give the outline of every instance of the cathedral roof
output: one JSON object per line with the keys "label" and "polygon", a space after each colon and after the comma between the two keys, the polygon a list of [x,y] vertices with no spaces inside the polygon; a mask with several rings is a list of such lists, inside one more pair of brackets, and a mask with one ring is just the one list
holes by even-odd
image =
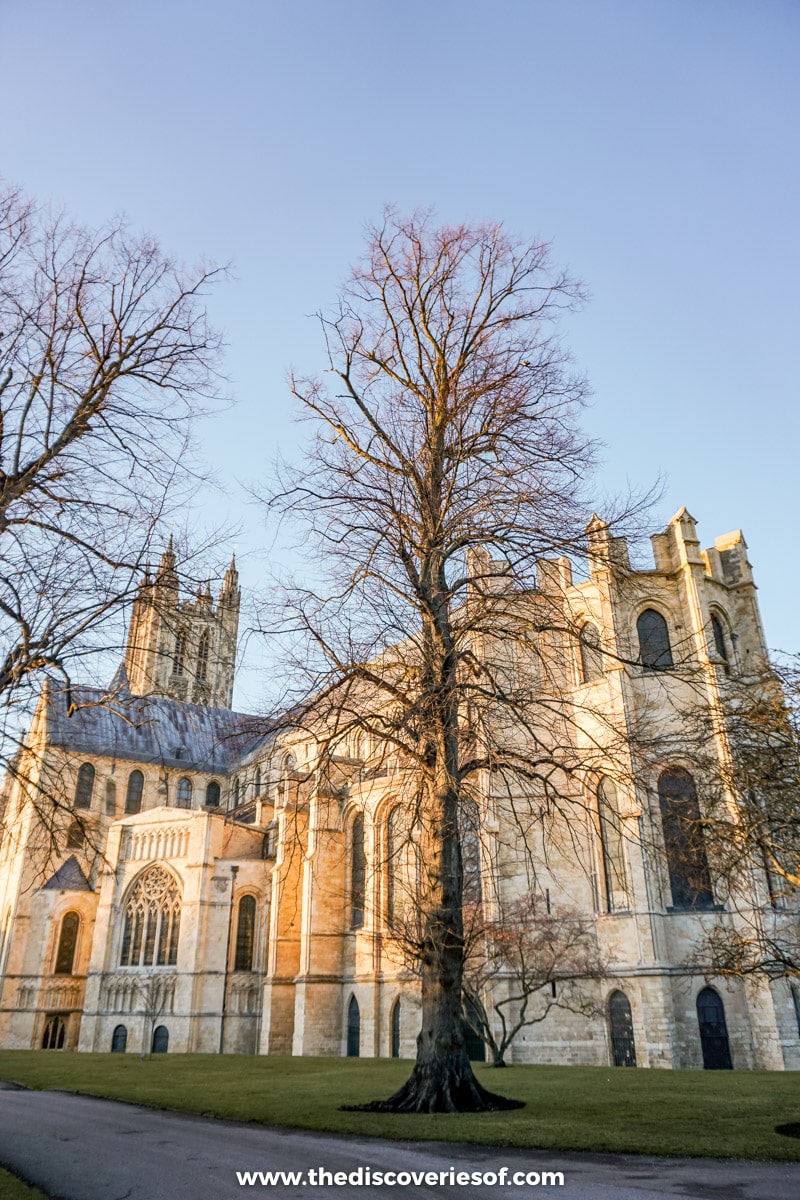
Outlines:
{"label": "cathedral roof", "polygon": [[52,744],[71,751],[160,764],[169,767],[185,767],[214,773],[229,770],[240,758],[273,738],[269,724],[264,718],[157,697],[138,697],[119,691],[109,697],[108,690],[75,687],[71,692],[72,710],[70,714],[66,694],[52,689],[49,698],[48,725]]}
{"label": "cathedral roof", "polygon": [[44,884],[42,889],[51,889],[75,891],[93,891],[75,856],[70,856]]}

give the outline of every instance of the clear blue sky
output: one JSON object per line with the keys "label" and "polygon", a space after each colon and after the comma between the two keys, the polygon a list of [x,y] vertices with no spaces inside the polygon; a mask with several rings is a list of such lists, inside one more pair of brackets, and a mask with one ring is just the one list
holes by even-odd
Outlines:
{"label": "clear blue sky", "polygon": [[[599,489],[648,485],[660,471],[667,479],[656,525],[685,503],[699,520],[702,542],[741,526],[751,548],[770,645],[800,650],[796,616],[800,563],[796,542],[799,424],[796,379],[798,349],[800,8],[794,0],[410,0],[284,0],[165,0],[113,5],[99,0],[5,0],[0,12],[0,74],[3,96],[0,169],[7,179],[95,224],[120,211],[180,256],[234,262],[235,278],[212,299],[212,317],[226,331],[234,407],[202,432],[207,453],[224,479],[247,481],[266,473],[278,445],[291,453],[304,431],[292,424],[286,369],[314,369],[321,361],[318,331],[309,314],[330,303],[363,241],[363,228],[389,201],[404,210],[432,205],[444,220],[500,218],[515,232],[554,240],[555,258],[585,279],[593,301],[568,329],[575,357],[588,371],[596,396],[587,423],[608,445]],[[234,484],[214,506],[244,525],[239,547],[253,551],[263,542],[256,512],[239,504]],[[263,569],[255,556],[243,563],[245,583],[256,586]]]}

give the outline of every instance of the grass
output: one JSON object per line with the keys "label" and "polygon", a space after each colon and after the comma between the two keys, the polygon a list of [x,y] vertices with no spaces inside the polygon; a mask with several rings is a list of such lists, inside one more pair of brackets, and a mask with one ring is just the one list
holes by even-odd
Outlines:
{"label": "grass", "polygon": [[0,1200],[47,1200],[45,1194],[39,1190],[25,1183],[10,1173],[0,1168]]}
{"label": "grass", "polygon": [[389,1096],[407,1077],[411,1064],[400,1060],[164,1055],[144,1061],[132,1055],[54,1053],[43,1051],[0,1051],[0,1077],[35,1089],[52,1088],[233,1120],[320,1131],[419,1140],[429,1139],[530,1148],[800,1161],[800,1141],[776,1135],[773,1126],[800,1120],[800,1078],[792,1072],[719,1072],[516,1066],[503,1071],[478,1066],[478,1075],[487,1087],[526,1102],[524,1110],[495,1114],[408,1116],[341,1112],[338,1106]]}

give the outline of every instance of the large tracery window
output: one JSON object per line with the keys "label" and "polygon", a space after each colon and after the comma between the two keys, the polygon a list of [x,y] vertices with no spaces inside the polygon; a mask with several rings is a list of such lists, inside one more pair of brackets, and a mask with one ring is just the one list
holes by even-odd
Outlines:
{"label": "large tracery window", "polygon": [[145,872],[136,882],[129,896],[125,911],[125,921],[120,966],[159,966],[176,964],[180,921],[181,899],[179,887],[174,877],[160,866],[154,866]]}

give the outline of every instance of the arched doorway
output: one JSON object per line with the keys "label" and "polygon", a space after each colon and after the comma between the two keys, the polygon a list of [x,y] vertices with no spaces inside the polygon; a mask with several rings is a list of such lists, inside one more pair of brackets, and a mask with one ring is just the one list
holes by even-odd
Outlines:
{"label": "arched doorway", "polygon": [[127,1044],[127,1029],[125,1025],[117,1025],[114,1029],[112,1037],[111,1050],[112,1053],[125,1053]]}
{"label": "arched doorway", "polygon": [[732,1069],[732,1061],[723,1002],[717,992],[710,987],[706,987],[697,996],[697,1011],[704,1069]]}
{"label": "arched doorway", "polygon": [[633,1024],[631,1008],[627,997],[621,990],[615,990],[611,995],[609,1001],[609,1016],[612,1050],[613,1065],[617,1067],[637,1067]]}
{"label": "arched doorway", "polygon": [[346,1056],[350,1057],[356,1057],[360,1056],[360,1010],[355,996],[351,996],[347,1011],[347,1026],[346,1030],[347,1038]]}
{"label": "arched doorway", "polygon": [[394,1003],[391,1013],[391,1057],[396,1058],[400,1056],[400,1028],[401,1002],[399,998]]}
{"label": "arched doorway", "polygon": [[160,1025],[155,1028],[152,1040],[152,1054],[163,1053],[168,1053],[169,1035],[167,1027]]}

